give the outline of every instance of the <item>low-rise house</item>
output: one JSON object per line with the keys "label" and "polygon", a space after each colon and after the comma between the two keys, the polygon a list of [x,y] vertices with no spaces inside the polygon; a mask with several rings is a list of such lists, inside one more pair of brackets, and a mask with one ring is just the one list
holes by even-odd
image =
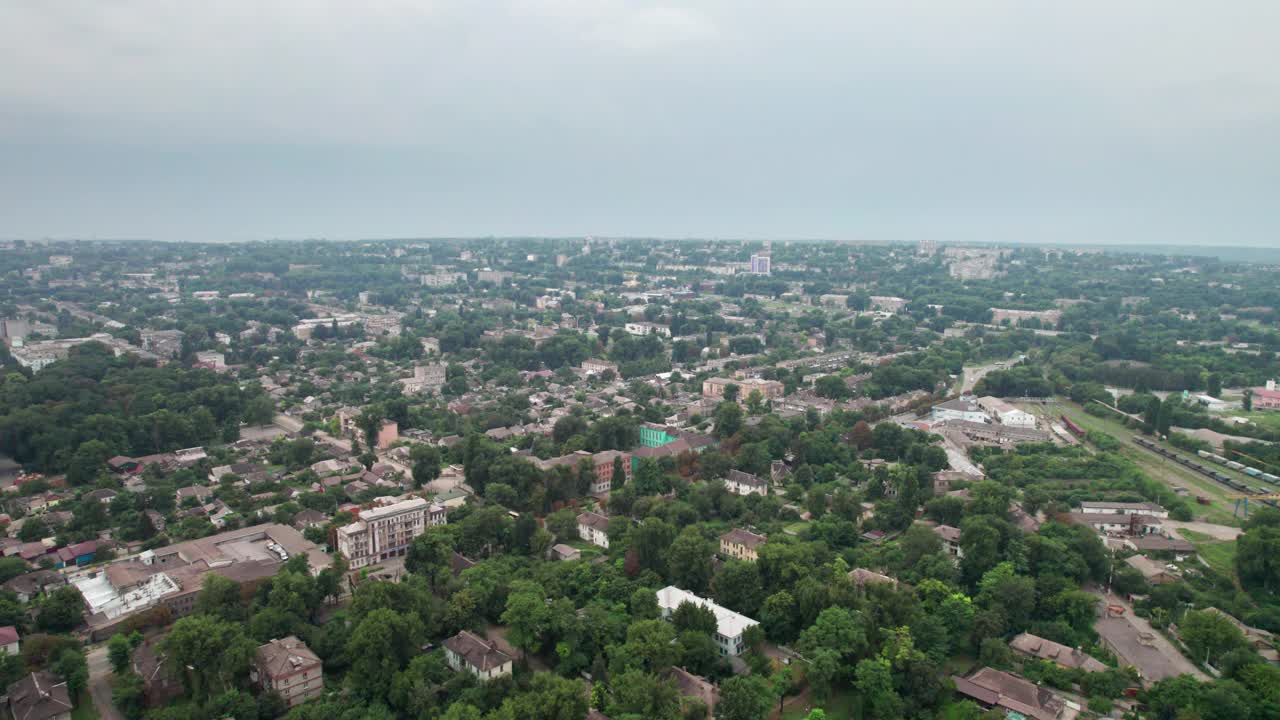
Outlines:
{"label": "low-rise house", "polygon": [[14,593],[20,601],[26,603],[40,596],[67,584],[66,577],[56,571],[42,569],[14,577],[4,583],[3,588]]}
{"label": "low-rise house", "polygon": [[947,525],[940,525],[933,528],[934,533],[940,538],[946,551],[956,559],[962,559],[964,556],[963,550],[960,544],[961,536],[961,532],[959,528]]}
{"label": "low-rise house", "polygon": [[91,540],[60,548],[57,552],[58,561],[55,566],[59,568],[71,566],[84,566],[92,563],[98,548],[98,542]]}
{"label": "low-rise house", "polygon": [[0,628],[0,652],[6,653],[10,655],[17,656],[20,652],[20,636],[15,626],[4,626]]}
{"label": "low-rise house", "polygon": [[735,494],[743,496],[754,494],[765,496],[768,491],[768,482],[752,474],[735,469],[730,469],[727,474],[725,481],[725,488]]}
{"label": "low-rise house", "polygon": [[578,515],[577,524],[579,537],[584,541],[589,542],[607,550],[609,546],[608,530],[610,521],[608,517],[594,512],[587,511]]}
{"label": "low-rise house", "polygon": [[719,700],[719,692],[715,685],[704,678],[689,672],[682,667],[674,666],[667,671],[669,676],[675,683],[680,695],[700,703],[705,707],[708,718],[714,717],[715,708]]}
{"label": "low-rise house", "polygon": [[456,671],[468,671],[483,681],[510,675],[513,663],[512,658],[501,651],[492,643],[468,631],[464,630],[444,641],[446,660],[450,667]]}
{"label": "low-rise house", "polygon": [[895,588],[898,586],[898,579],[864,568],[855,568],[848,573],[849,579],[859,588],[864,588],[868,585],[875,584],[888,584]]}
{"label": "low-rise house", "polygon": [[144,704],[149,708],[163,707],[183,696],[185,691],[182,681],[181,670],[175,663],[158,649],[163,636],[146,639],[134,652],[131,660],[132,670],[142,678],[143,686]]}
{"label": "low-rise house", "polygon": [[1016,675],[985,666],[968,677],[952,676],[957,693],[970,698],[986,708],[997,708],[1035,720],[1056,720],[1063,716],[1066,705],[1062,699],[1052,692]]}
{"label": "low-rise house", "polygon": [[1107,669],[1106,665],[1084,652],[1079,648],[1073,648],[1023,631],[1009,642],[1009,646],[1013,651],[1026,656],[1050,661],[1066,669],[1079,669],[1088,672],[1101,672]]}
{"label": "low-rise house", "polygon": [[14,720],[70,720],[73,706],[64,678],[47,671],[37,671],[26,675],[8,687],[8,706]]}
{"label": "low-rise house", "polygon": [[175,496],[176,501],[180,506],[184,500],[193,499],[197,500],[200,504],[204,504],[207,500],[213,496],[213,491],[208,487],[201,485],[195,485],[176,489]]}
{"label": "low-rise house", "polygon": [[274,639],[257,648],[250,678],[265,690],[272,691],[279,695],[290,708],[320,696],[323,691],[323,669],[321,660],[304,642],[293,635],[280,639]]}
{"label": "low-rise house", "polygon": [[1165,584],[1179,580],[1181,576],[1177,570],[1161,562],[1150,559],[1143,555],[1133,555],[1125,559],[1126,564],[1139,571],[1148,582],[1153,585]]}
{"label": "low-rise house", "polygon": [[571,546],[562,544],[556,544],[551,549],[551,554],[554,559],[561,561],[566,561],[579,560],[581,557],[581,551]]}
{"label": "low-rise house", "polygon": [[1090,526],[1096,531],[1104,534],[1140,536],[1159,532],[1162,526],[1161,518],[1151,515],[1129,514],[1072,512],[1066,516],[1073,523]]}
{"label": "low-rise house", "polygon": [[322,527],[328,523],[328,516],[316,510],[308,508],[300,511],[293,516],[292,523],[293,527],[300,530],[312,527]]}
{"label": "low-rise house", "polygon": [[758,559],[758,549],[767,542],[767,537],[741,528],[736,528],[720,536],[719,540],[720,546],[720,553],[726,557],[749,561],[754,561]]}

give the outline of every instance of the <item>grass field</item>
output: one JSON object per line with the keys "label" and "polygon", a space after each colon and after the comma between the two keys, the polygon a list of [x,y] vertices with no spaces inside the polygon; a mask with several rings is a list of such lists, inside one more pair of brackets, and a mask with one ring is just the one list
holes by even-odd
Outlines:
{"label": "grass field", "polygon": [[75,706],[71,714],[71,720],[96,720],[100,717],[94,705],[92,698],[87,690],[81,692],[75,703]]}
{"label": "grass field", "polygon": [[1203,495],[1210,499],[1211,505],[1205,506],[1196,504],[1193,497],[1191,506],[1198,519],[1225,525],[1239,526],[1240,522],[1233,514],[1233,502],[1225,497],[1229,489],[1199,474],[1129,442],[1135,433],[1117,419],[1098,417],[1085,413],[1078,405],[1062,402],[1054,407],[1086,430],[1094,430],[1107,433],[1126,442],[1120,453],[1133,461],[1149,476],[1173,488],[1183,487],[1193,495]]}
{"label": "grass field", "polygon": [[1235,566],[1236,542],[1217,540],[1205,534],[1187,529],[1182,529],[1177,532],[1187,540],[1196,546],[1197,551],[1200,555],[1213,569],[1230,577],[1235,577]]}
{"label": "grass field", "polygon": [[[826,713],[828,720],[861,720],[861,707],[855,707],[855,695],[847,689],[833,694],[829,701],[822,706]],[[797,707],[787,709],[781,716],[782,720],[804,720],[810,712],[803,708]]]}

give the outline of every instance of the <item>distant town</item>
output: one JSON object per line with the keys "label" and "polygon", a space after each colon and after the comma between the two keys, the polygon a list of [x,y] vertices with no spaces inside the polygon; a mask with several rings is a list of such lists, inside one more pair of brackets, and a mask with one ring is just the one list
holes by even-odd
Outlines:
{"label": "distant town", "polygon": [[853,718],[1222,720],[1276,718],[1280,674],[1280,267],[1206,257],[1022,246],[577,237],[226,243],[11,241],[0,245],[0,525],[0,682],[15,720],[145,719],[748,720]]}

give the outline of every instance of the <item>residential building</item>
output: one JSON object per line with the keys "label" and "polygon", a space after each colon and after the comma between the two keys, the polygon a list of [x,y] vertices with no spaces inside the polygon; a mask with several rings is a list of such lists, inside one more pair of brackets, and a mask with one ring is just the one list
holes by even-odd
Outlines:
{"label": "residential building", "polygon": [[754,378],[735,379],[718,377],[709,378],[703,382],[702,391],[703,397],[716,399],[724,397],[728,385],[736,385],[738,389],[737,400],[743,404],[753,391],[759,391],[763,400],[770,400],[782,397],[785,393],[785,385],[779,381]]}
{"label": "residential building", "polygon": [[20,653],[20,636],[15,626],[0,626],[0,652],[15,656]]}
{"label": "residential building", "polygon": [[1132,555],[1125,559],[1125,563],[1136,570],[1152,585],[1160,585],[1170,583],[1181,579],[1181,574],[1174,568],[1162,562],[1151,559],[1143,555]]}
{"label": "residential building", "polygon": [[1073,511],[1066,517],[1072,522],[1077,524],[1088,525],[1098,532],[1104,534],[1141,536],[1160,531],[1162,523],[1160,518],[1148,515],[1107,513],[1088,513]]}
{"label": "residential building", "polygon": [[1100,672],[1107,669],[1106,665],[1084,652],[1079,648],[1073,648],[1023,631],[1008,643],[1012,650],[1022,655],[1050,661],[1066,669],[1079,669],[1088,672]]}
{"label": "residential building", "polygon": [[350,568],[355,569],[378,563],[389,558],[403,556],[414,539],[425,532],[428,527],[443,525],[448,521],[444,507],[433,504],[422,498],[416,497],[359,511],[357,520],[336,530],[336,549],[348,561]]}
{"label": "residential building", "polygon": [[743,496],[754,494],[763,496],[768,494],[768,482],[752,474],[735,469],[730,469],[724,482],[726,489],[735,494]]}
{"label": "residential building", "polygon": [[584,541],[589,542],[607,550],[609,546],[608,530],[609,526],[609,518],[594,512],[587,511],[578,515],[577,524],[579,537]]}
{"label": "residential building", "polygon": [[765,254],[752,254],[750,262],[750,272],[753,274],[770,275],[770,269],[771,259],[769,255]]}
{"label": "residential building", "polygon": [[176,663],[159,650],[159,646],[164,636],[156,636],[147,639],[134,651],[131,661],[132,670],[142,678],[144,703],[147,708],[162,707],[185,695],[181,672]]}
{"label": "residential building", "polygon": [[70,720],[73,706],[64,678],[47,671],[37,671],[26,675],[8,687],[7,693],[9,710],[14,720]]}
{"label": "residential building", "polygon": [[859,588],[864,588],[868,585],[875,584],[888,584],[895,588],[898,586],[898,579],[864,568],[855,568],[848,573],[849,579]]}
{"label": "residential building", "polygon": [[324,687],[322,661],[301,639],[291,635],[281,639],[273,639],[257,648],[250,674],[251,680],[256,683],[265,691],[273,691],[282,698],[290,708],[320,696]]}
{"label": "residential building", "polygon": [[941,539],[945,550],[957,560],[964,558],[963,550],[960,545],[961,533],[960,529],[949,525],[939,525],[933,528],[934,533]]}
{"label": "residential building", "polygon": [[658,604],[664,618],[669,618],[681,604],[690,603],[711,611],[716,616],[717,628],[714,638],[722,655],[731,656],[738,656],[744,649],[742,636],[747,628],[758,624],[757,621],[723,607],[713,602],[674,586],[667,586],[657,592]]}
{"label": "residential building", "polygon": [[385,450],[391,447],[392,444],[399,440],[398,423],[392,420],[384,420],[378,432],[376,439],[376,447],[381,450]]}
{"label": "residential building", "polygon": [[482,681],[511,675],[513,662],[512,658],[501,651],[492,643],[468,631],[464,630],[444,641],[446,661],[453,670],[460,672],[466,670]]}
{"label": "residential building", "polygon": [[630,453],[614,450],[607,450],[591,454],[591,462],[594,474],[591,486],[591,493],[596,495],[609,492],[612,487],[612,482],[615,469],[615,460],[620,459],[625,481],[630,483],[632,475],[632,461]]}
{"label": "residential building", "polygon": [[974,700],[985,708],[1000,708],[1011,715],[1016,714],[1034,720],[1056,720],[1063,716],[1066,705],[1061,697],[1019,676],[985,666],[968,677],[951,676],[957,692]]}
{"label": "residential building", "polygon": [[720,536],[719,540],[720,552],[723,556],[740,560],[753,561],[758,560],[758,549],[767,542],[767,537],[741,528],[735,528]]}
{"label": "residential building", "polygon": [[669,338],[671,334],[669,326],[656,323],[641,321],[624,323],[624,331],[635,336],[657,335]]}
{"label": "residential building", "polygon": [[427,391],[438,392],[446,382],[446,376],[447,366],[442,363],[431,363],[433,364],[418,365],[414,367],[414,374],[412,378],[403,379],[399,381],[403,387],[404,394],[415,394]]}
{"label": "residential building", "polygon": [[587,359],[582,362],[581,369],[589,375],[593,374],[597,375],[602,374],[606,371],[612,371],[616,378],[619,373],[617,364],[608,361],[597,359]]}

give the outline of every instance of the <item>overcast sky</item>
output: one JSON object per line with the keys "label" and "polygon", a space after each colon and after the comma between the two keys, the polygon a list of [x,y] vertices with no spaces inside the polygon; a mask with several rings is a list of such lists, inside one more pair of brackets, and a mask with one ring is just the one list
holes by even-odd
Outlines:
{"label": "overcast sky", "polygon": [[0,237],[146,237],[171,241],[535,234],[973,241],[1136,242],[1276,246],[1280,240],[1280,6],[1276,0],[865,1],[719,0],[661,3],[590,0],[243,1],[8,0],[0,4]]}

